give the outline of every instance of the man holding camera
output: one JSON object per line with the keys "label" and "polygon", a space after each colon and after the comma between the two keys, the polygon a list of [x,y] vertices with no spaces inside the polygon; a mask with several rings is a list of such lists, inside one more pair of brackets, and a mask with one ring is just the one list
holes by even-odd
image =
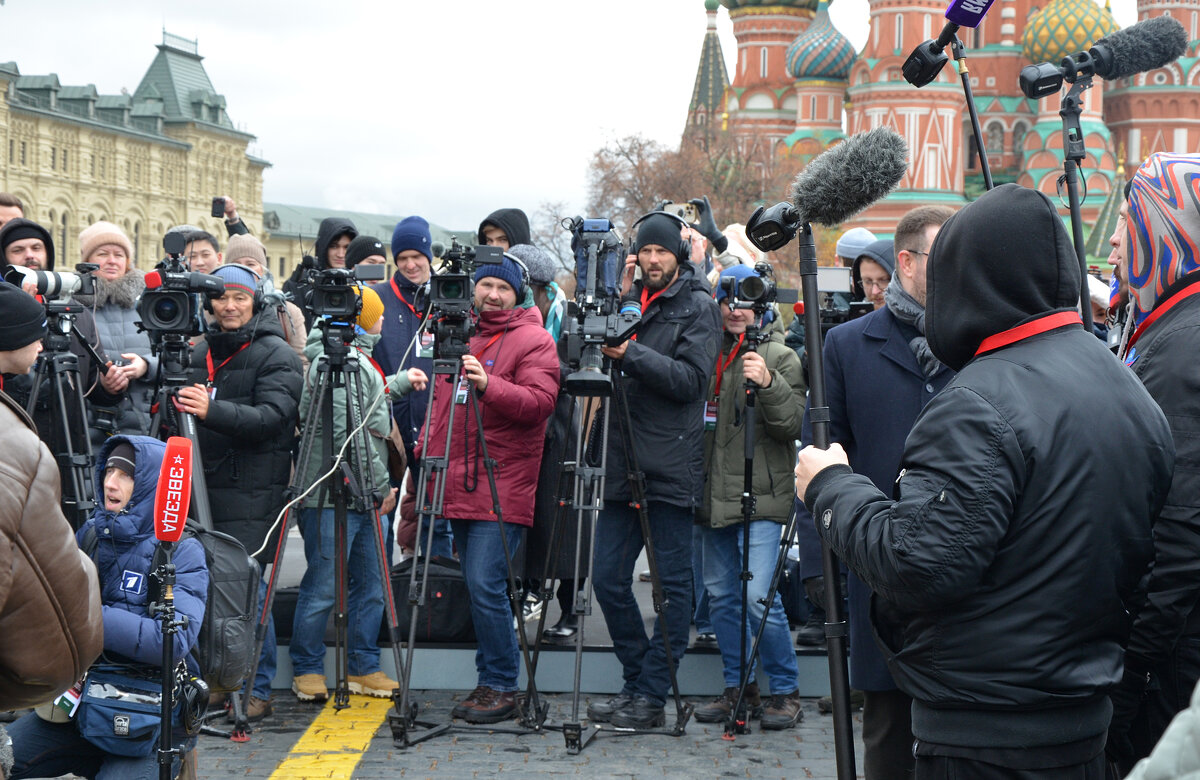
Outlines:
{"label": "man holding camera", "polygon": [[[724,324],[723,346],[708,395],[705,441],[706,480],[703,503],[698,513],[703,566],[703,583],[709,597],[709,612],[722,658],[725,692],[695,713],[698,722],[721,722],[735,709],[741,678],[743,635],[747,654],[764,613],[769,615],[760,646],[760,658],[770,683],[771,698],[763,707],[753,668],[747,671],[748,683],[743,701],[751,718],[760,716],[763,730],[792,729],[802,716],[798,687],[798,670],[787,618],[778,592],[767,608],[763,605],[780,550],[781,525],[786,522],[794,505],[789,479],[795,459],[794,443],[801,430],[805,389],[798,356],[783,343],[783,329],[772,304],[764,306],[740,297],[742,282],[759,276],[753,267],[739,264],[720,272],[715,293]],[[746,464],[745,448],[747,396],[754,393],[753,462],[754,514],[746,530],[743,504]],[[748,540],[749,580],[745,604],[741,600],[744,542]],[[762,329],[748,337],[750,326]]]}
{"label": "man holding camera", "polygon": [[[545,329],[529,288],[528,274],[513,257],[505,255],[500,263],[478,263],[475,272],[474,308],[478,315],[477,329],[462,360],[462,374],[449,380],[434,376],[431,421],[416,452],[420,458],[424,446],[439,455],[446,442],[452,404],[455,414],[445,477],[444,516],[449,518],[470,597],[471,614],[477,637],[477,686],[451,713],[474,724],[503,721],[515,713],[520,658],[512,621],[514,614],[507,597],[509,568],[505,553],[515,555],[526,529],[533,523],[534,502],[546,422],[553,411],[559,384],[559,364],[554,343]],[[504,523],[498,523],[478,438],[480,434],[468,393],[477,395],[487,455],[495,465],[495,482]],[[421,485],[417,493],[433,490],[432,485]]]}
{"label": "man holding camera", "polygon": [[[664,212],[653,212],[639,220],[633,255],[627,261],[623,291],[641,301],[642,321],[636,336],[616,347],[603,347],[604,353],[624,375],[625,394],[634,440],[628,443],[644,476],[653,549],[667,604],[656,622],[653,638],[648,638],[632,587],[633,568],[644,544],[637,510],[629,505],[632,495],[620,421],[610,420],[609,429],[604,509],[599,513],[593,574],[595,592],[623,669],[624,685],[618,697],[588,705],[588,719],[629,728],[647,728],[665,724],[664,704],[670,685],[667,657],[662,641],[664,621],[671,644],[672,659],[677,664],[687,648],[691,608],[693,515],[702,498],[704,402],[720,346],[721,316],[709,290],[689,259],[690,249],[682,234],[685,222]],[[641,269],[642,280],[633,281],[634,267]]]}
{"label": "man holding camera", "polygon": [[[180,388],[176,402],[178,408],[195,416],[215,529],[234,536],[251,554],[263,547],[266,534],[283,505],[291,471],[291,453],[303,380],[300,361],[284,339],[276,312],[265,307],[258,279],[244,266],[225,264],[213,271],[225,283],[224,295],[207,303],[215,318],[205,339],[193,352],[189,374],[194,384]],[[275,670],[274,625],[268,630],[247,714],[252,721],[270,715],[270,686]],[[273,559],[274,546],[269,543],[257,558],[263,566]],[[265,596],[265,580],[260,595]]]}

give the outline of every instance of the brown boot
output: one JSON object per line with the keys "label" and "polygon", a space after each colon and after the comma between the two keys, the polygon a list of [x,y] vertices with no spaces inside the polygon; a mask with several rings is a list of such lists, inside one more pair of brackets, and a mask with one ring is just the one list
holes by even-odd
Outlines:
{"label": "brown boot", "polygon": [[793,728],[802,718],[801,701],[798,690],[785,694],[773,694],[764,709],[760,725],[763,730],[779,730]]}
{"label": "brown boot", "polygon": [[516,711],[516,692],[502,692],[486,687],[476,701],[474,706],[465,713],[464,718],[468,723],[481,724],[495,723],[512,718]]}
{"label": "brown boot", "polygon": [[488,689],[486,686],[479,685],[464,699],[457,704],[451,711],[451,717],[457,719],[462,719],[466,717],[467,713],[475,707]]}
{"label": "brown boot", "polygon": [[[729,687],[724,690],[722,694],[707,704],[695,709],[694,716],[696,721],[704,723],[718,723],[726,720],[736,704],[738,692],[738,687]],[[760,717],[763,711],[761,702],[761,698],[757,682],[751,682],[747,685],[743,701],[751,719]]]}

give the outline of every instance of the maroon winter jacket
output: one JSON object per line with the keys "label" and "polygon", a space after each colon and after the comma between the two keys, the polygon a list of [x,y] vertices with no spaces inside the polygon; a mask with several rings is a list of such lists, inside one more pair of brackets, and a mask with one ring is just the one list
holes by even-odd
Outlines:
{"label": "maroon winter jacket", "polygon": [[[488,456],[496,461],[496,480],[504,521],[531,527],[533,520],[534,500],[547,421],[553,411],[559,387],[559,364],[553,339],[544,328],[537,308],[516,308],[509,310],[483,312],[479,317],[476,335],[470,340],[470,353],[482,362],[489,378],[486,390],[479,399]],[[495,520],[490,490],[477,439],[477,426],[469,404],[455,405],[443,515],[451,519]],[[423,432],[415,452],[420,458],[425,451],[435,455],[444,452],[449,408],[455,396],[455,384],[448,383],[444,375],[434,378],[432,430]]]}

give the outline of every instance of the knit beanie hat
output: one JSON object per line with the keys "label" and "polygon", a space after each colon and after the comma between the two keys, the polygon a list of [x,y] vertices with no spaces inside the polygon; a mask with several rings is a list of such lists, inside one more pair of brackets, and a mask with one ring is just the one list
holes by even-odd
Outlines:
{"label": "knit beanie hat", "polygon": [[508,253],[522,261],[528,270],[530,281],[544,285],[554,282],[555,270],[555,262],[543,251],[532,244],[521,244],[510,247]]}
{"label": "knit beanie hat", "polygon": [[357,264],[368,257],[378,255],[386,261],[387,253],[381,241],[373,236],[361,235],[352,240],[346,251],[345,260],[345,267],[350,270]]}
{"label": "knit beanie hat", "polygon": [[122,441],[112,447],[105,464],[105,470],[116,468],[131,477],[134,477],[136,456],[134,446],[129,441]]}
{"label": "knit beanie hat", "polygon": [[0,229],[0,266],[8,265],[5,256],[6,248],[14,242],[25,239],[34,238],[41,239],[45,245],[47,254],[46,270],[53,270],[55,257],[54,246],[50,232],[36,222],[22,218],[17,218],[9,221]]}
{"label": "knit beanie hat", "polygon": [[393,258],[403,251],[408,250],[415,250],[422,253],[432,262],[432,240],[428,222],[420,216],[410,216],[400,221],[395,227],[392,238],[391,247]]}
{"label": "knit beanie hat", "polygon": [[854,260],[858,258],[870,244],[876,242],[877,238],[871,231],[861,227],[855,227],[843,233],[836,243],[835,251],[838,256]]}
{"label": "knit beanie hat", "polygon": [[634,245],[634,254],[639,253],[645,246],[653,244],[661,246],[673,254],[677,260],[681,260],[680,254],[683,243],[682,234],[682,227],[679,221],[669,216],[665,213],[652,213],[643,220],[639,226]]}
{"label": "knit beanie hat", "polygon": [[35,298],[14,285],[0,281],[0,312],[4,313],[0,321],[0,351],[15,351],[43,338],[47,331],[47,321],[45,309]]}
{"label": "knit beanie hat", "polygon": [[[739,280],[758,275],[752,266],[742,264],[738,264],[724,270],[720,274],[719,279],[730,278]],[[719,280],[714,293],[716,302],[722,301],[726,297],[726,293]]]}
{"label": "knit beanie hat", "polygon": [[508,283],[517,294],[519,300],[523,293],[522,288],[523,274],[515,259],[506,253],[501,263],[478,263],[473,279],[477,283],[482,279],[488,277],[497,277]]}
{"label": "knit beanie hat", "polygon": [[1132,178],[1128,202],[1127,247],[1128,279],[1131,295],[1135,301],[1138,322],[1145,317],[1176,282],[1186,275],[1200,269],[1200,246],[1196,243],[1200,232],[1200,210],[1195,199],[1196,182],[1200,175],[1200,155],[1156,152],[1145,161]]}
{"label": "knit beanie hat", "polygon": [[235,234],[229,238],[224,260],[229,263],[237,263],[244,259],[251,258],[257,261],[262,268],[266,269],[268,265],[265,248],[260,240],[250,234]]}
{"label": "knit beanie hat", "polygon": [[378,294],[370,287],[354,286],[354,290],[362,299],[361,311],[356,323],[365,330],[370,330],[382,317],[385,311],[383,302]]}
{"label": "knit beanie hat", "polygon": [[103,245],[112,244],[120,246],[125,250],[131,264],[133,260],[133,250],[131,242],[120,227],[110,222],[100,221],[83,230],[79,236],[82,262],[87,262],[92,254]]}
{"label": "knit beanie hat", "polygon": [[231,290],[238,290],[254,297],[259,287],[259,280],[249,269],[236,265],[224,264],[213,270],[212,275],[219,277],[224,281],[226,291]]}

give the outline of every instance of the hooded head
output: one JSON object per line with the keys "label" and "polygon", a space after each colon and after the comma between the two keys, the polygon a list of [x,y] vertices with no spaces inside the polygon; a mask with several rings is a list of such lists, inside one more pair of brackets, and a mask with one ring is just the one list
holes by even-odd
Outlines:
{"label": "hooded head", "polygon": [[[105,495],[105,473],[110,465],[133,474],[133,490],[128,502],[123,508],[133,523],[133,527],[117,532],[123,536],[139,536],[153,533],[153,505],[166,444],[162,441],[151,437],[118,434],[106,440],[97,456],[95,466],[95,478],[96,496],[101,497]],[[106,513],[102,499],[97,501],[96,514]]]}
{"label": "hooded head", "polygon": [[1070,237],[1056,209],[1044,194],[1013,184],[998,185],[956,213],[943,225],[930,249],[927,268],[926,337],[934,355],[953,370],[960,372],[986,338],[1055,311],[1075,311],[1080,291],[1080,268]]}
{"label": "hooded head", "polygon": [[315,251],[319,267],[323,269],[330,267],[327,256],[329,248],[334,241],[344,235],[352,240],[359,234],[352,220],[339,217],[327,217],[320,223],[315,243]]}
{"label": "hooded head", "polygon": [[[895,276],[895,257],[893,240],[888,239],[874,241],[863,248],[855,258],[851,268],[853,281],[855,289],[861,290],[866,300],[872,303],[878,308],[883,305],[884,290],[891,278]],[[888,278],[881,287],[864,288],[862,282],[862,265],[864,261],[870,261],[881,267],[886,273]],[[872,275],[869,279],[879,282],[875,277],[879,271],[871,271]]]}
{"label": "hooded head", "polygon": [[41,240],[46,256],[45,266],[39,270],[53,271],[55,258],[54,244],[50,233],[47,229],[35,222],[24,218],[16,218],[6,222],[0,230],[0,267],[6,266],[10,264],[7,258],[9,246],[17,242],[29,239]]}
{"label": "hooded head", "polygon": [[1129,184],[1126,259],[1129,288],[1134,299],[1138,319],[1143,319],[1182,277],[1200,268],[1200,155],[1171,154],[1159,152],[1152,155],[1143,163]]}
{"label": "hooded head", "polygon": [[515,208],[502,208],[493,212],[479,224],[478,238],[479,244],[487,244],[487,228],[492,227],[500,229],[505,235],[507,239],[507,248],[519,244],[531,244],[531,237],[528,217],[522,210]]}

